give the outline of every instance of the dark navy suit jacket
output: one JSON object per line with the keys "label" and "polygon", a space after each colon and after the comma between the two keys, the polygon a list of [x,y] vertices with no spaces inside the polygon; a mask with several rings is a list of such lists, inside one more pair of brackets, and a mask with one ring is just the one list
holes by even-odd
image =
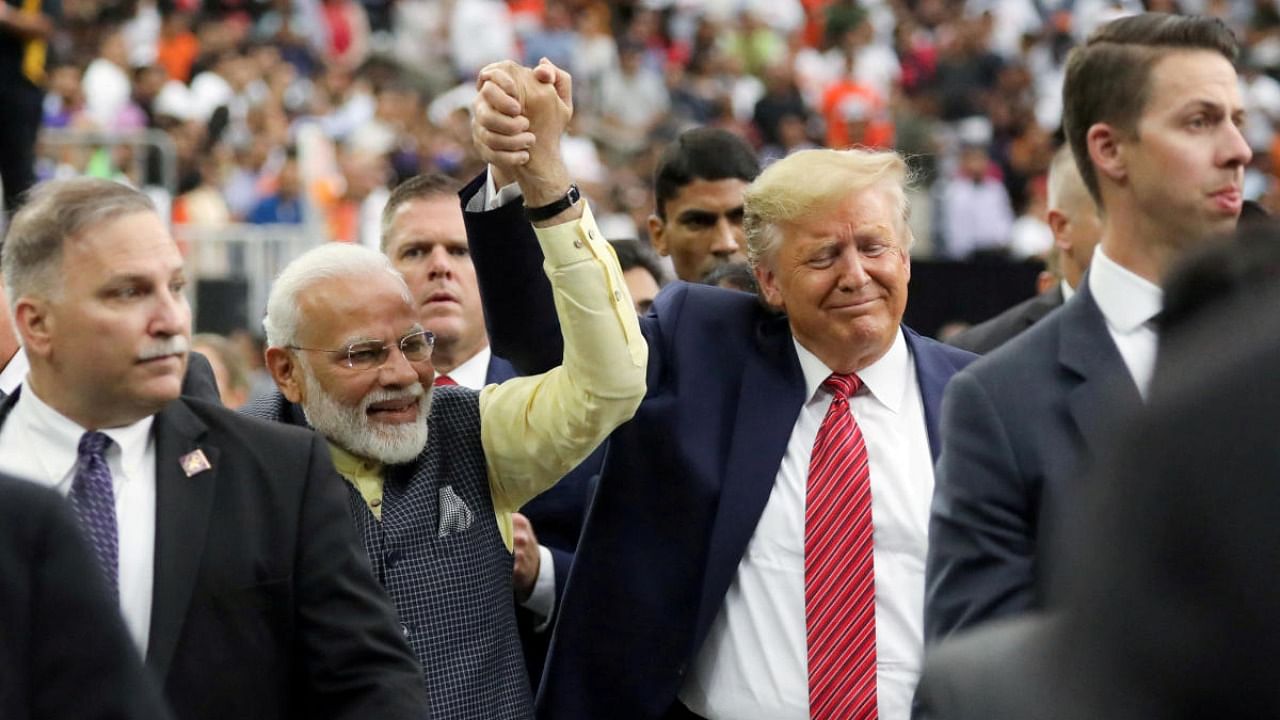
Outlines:
{"label": "dark navy suit jacket", "polygon": [[[804,401],[804,381],[786,318],[767,310],[750,294],[676,282],[661,293],[641,326],[649,346],[648,391],[634,418],[615,431],[563,599],[539,699],[539,717],[561,720],[608,718],[661,718],[672,706],[687,670],[717,613],[768,498],[795,421]],[[507,206],[491,212],[468,214],[468,232],[494,348],[523,372],[536,372],[558,361],[560,336],[547,283],[540,270],[541,254],[519,207]],[[938,454],[938,412],[944,384],[974,356],[904,330],[917,369],[931,449]]]}

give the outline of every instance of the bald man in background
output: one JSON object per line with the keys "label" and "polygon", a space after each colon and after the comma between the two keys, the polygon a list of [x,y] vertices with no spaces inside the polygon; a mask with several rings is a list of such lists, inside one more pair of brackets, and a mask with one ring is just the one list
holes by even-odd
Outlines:
{"label": "bald man in background", "polygon": [[1100,240],[1102,226],[1096,205],[1084,184],[1069,147],[1064,145],[1056,154],[1048,171],[1048,207],[1047,220],[1054,237],[1054,245],[1060,277],[1057,285],[951,338],[948,344],[980,354],[988,353],[1027,329],[1071,298],[1088,268],[1095,247]]}

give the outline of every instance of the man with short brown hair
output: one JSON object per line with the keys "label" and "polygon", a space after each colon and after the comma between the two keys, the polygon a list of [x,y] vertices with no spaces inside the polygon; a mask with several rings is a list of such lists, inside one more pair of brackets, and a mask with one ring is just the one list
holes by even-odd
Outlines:
{"label": "man with short brown hair", "polygon": [[926,632],[931,641],[989,619],[1020,613],[1040,606],[1060,528],[1101,448],[1116,434],[1119,420],[1143,403],[1154,366],[1157,342],[1156,321],[1164,302],[1160,285],[1173,263],[1188,249],[1234,227],[1241,210],[1243,172],[1252,155],[1240,129],[1244,113],[1234,62],[1238,47],[1230,31],[1217,19],[1151,13],[1118,19],[1100,28],[1069,57],[1064,88],[1065,129],[1082,175],[1102,213],[1102,237],[1080,291],[1055,313],[955,377],[944,402],[943,445],[930,528]]}

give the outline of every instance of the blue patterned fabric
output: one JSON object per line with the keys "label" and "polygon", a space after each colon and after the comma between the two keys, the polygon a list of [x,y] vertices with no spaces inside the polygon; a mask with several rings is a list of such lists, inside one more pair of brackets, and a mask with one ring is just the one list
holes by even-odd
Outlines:
{"label": "blue patterned fabric", "polygon": [[118,535],[112,476],[104,454],[113,441],[101,432],[86,432],[79,441],[77,465],[69,497],[85,536],[89,540],[114,600],[118,598]]}
{"label": "blue patterned fabric", "polygon": [[[533,700],[517,631],[512,588],[513,556],[507,550],[497,526],[480,435],[479,392],[458,386],[434,387],[427,446],[414,462],[387,468],[380,521],[374,517],[359,492],[347,482],[350,509],[376,575],[397,607],[402,630],[424,669],[433,720],[530,720],[533,716]],[[301,411],[277,393],[242,408],[246,414],[292,424],[304,424]]]}

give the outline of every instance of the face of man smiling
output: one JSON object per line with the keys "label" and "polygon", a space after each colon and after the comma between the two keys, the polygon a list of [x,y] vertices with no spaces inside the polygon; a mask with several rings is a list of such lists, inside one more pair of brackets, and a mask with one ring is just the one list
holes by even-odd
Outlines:
{"label": "face of man smiling", "polygon": [[[294,350],[283,351],[273,370],[287,399],[301,404],[309,423],[328,440],[357,455],[387,463],[409,462],[425,447],[434,368],[429,357],[416,362],[408,360],[398,345],[401,338],[421,330],[417,313],[404,287],[389,272],[376,274],[324,279],[307,286],[299,295],[300,323]],[[389,346],[386,361],[379,366],[364,369],[348,367],[346,352],[327,352],[368,340]]]}
{"label": "face of man smiling", "polygon": [[888,189],[872,188],[853,193],[839,204],[781,228],[782,240],[773,256],[756,267],[756,276],[766,302],[786,312],[795,338],[835,372],[854,372],[872,364],[893,346],[906,305],[910,263],[905,225]]}

